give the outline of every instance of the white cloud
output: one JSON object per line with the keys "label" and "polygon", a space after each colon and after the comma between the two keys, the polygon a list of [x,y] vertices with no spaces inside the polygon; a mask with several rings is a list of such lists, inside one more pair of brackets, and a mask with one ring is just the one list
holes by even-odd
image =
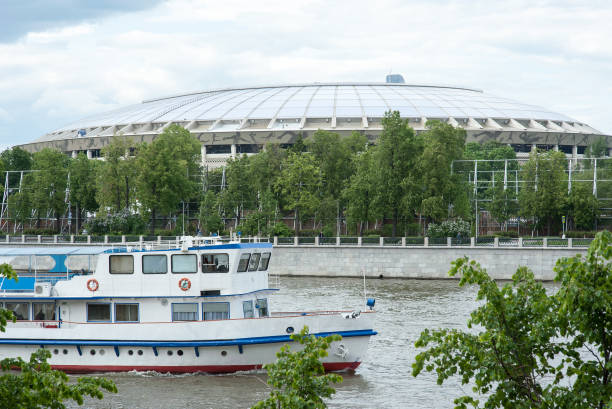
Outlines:
{"label": "white cloud", "polygon": [[[16,132],[25,132],[30,140],[83,116],[160,96],[218,87],[274,83],[326,81],[381,81],[390,70],[402,73],[408,82],[458,84],[482,89],[486,92],[555,110],[584,121],[601,130],[612,134],[609,99],[612,65],[612,29],[612,6],[603,1],[592,1],[588,7],[573,1],[538,1],[516,0],[494,3],[483,0],[403,1],[399,0],[323,2],[319,0],[254,2],[234,0],[221,2],[190,0],[169,0],[150,10],[109,17],[94,24],[77,24],[54,30],[29,34],[17,42],[0,46],[0,144]],[[10,126],[3,112],[10,112],[15,124]]]}

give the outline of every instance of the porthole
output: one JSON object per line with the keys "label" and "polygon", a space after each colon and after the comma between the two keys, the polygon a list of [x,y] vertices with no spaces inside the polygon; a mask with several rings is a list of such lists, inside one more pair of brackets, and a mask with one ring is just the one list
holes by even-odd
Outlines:
{"label": "porthole", "polygon": [[99,352],[100,355],[104,355],[105,353],[105,351],[101,349]]}
{"label": "porthole", "polygon": [[134,350],[128,350],[128,355],[132,356],[134,352],[132,351]]}
{"label": "porthole", "polygon": [[91,351],[90,349],[90,353],[92,356],[96,354],[96,352],[93,348]]}
{"label": "porthole", "polygon": [[54,355],[58,355],[59,354],[59,350],[58,349],[54,349],[53,352]]}
{"label": "porthole", "polygon": [[137,353],[140,357],[141,356],[143,355],[143,351],[142,350],[138,350]]}
{"label": "porthole", "polygon": [[182,356],[183,355],[183,351],[182,350],[178,350],[177,353],[177,355]]}
{"label": "porthole", "polygon": [[227,350],[226,352],[225,350],[221,352],[222,357],[223,356],[226,356],[227,354]]}
{"label": "porthole", "polygon": [[173,351],[172,350],[168,350],[167,353],[168,356],[172,356],[173,355]]}
{"label": "porthole", "polygon": [[62,351],[64,355],[67,355],[68,354],[68,350],[67,349],[63,349],[63,351]]}
{"label": "porthole", "polygon": [[286,332],[289,334],[293,333],[294,332],[294,328],[291,326],[290,326],[286,328]]}

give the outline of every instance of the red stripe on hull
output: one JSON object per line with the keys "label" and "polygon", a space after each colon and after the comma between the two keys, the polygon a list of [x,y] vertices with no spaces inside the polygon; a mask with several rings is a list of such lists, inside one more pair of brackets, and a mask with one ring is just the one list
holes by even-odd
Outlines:
{"label": "red stripe on hull", "polygon": [[[228,373],[261,369],[263,365],[212,365],[190,366],[129,366],[107,365],[52,365],[52,368],[58,370],[68,373],[75,374],[111,372],[146,371],[153,371],[163,373],[194,373],[199,372],[216,374],[219,373]],[[334,362],[323,364],[326,371],[332,371],[355,370],[360,364],[360,362]]]}

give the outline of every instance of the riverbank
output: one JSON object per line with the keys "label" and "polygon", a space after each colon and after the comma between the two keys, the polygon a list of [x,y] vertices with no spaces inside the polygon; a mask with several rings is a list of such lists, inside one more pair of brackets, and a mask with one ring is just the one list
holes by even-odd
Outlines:
{"label": "riverbank", "polygon": [[565,257],[571,257],[577,254],[585,255],[588,248],[548,248],[460,247],[382,247],[314,246],[275,246],[269,269],[272,274],[291,276],[361,277],[378,278],[431,279],[449,279],[448,272],[452,261],[465,256],[475,260],[484,267],[492,278],[500,280],[510,280],[518,266],[527,266],[533,271],[537,280],[552,281],[555,275],[553,269],[558,259]]}

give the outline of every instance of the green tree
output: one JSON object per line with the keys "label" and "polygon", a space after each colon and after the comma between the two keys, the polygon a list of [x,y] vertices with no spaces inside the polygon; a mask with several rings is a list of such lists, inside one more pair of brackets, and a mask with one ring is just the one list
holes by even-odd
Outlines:
{"label": "green tree", "polygon": [[[81,405],[85,396],[102,399],[103,397],[102,389],[107,391],[117,393],[117,388],[113,382],[105,378],[89,377],[81,377],[74,382],[70,380],[66,374],[60,371],[53,370],[46,360],[52,356],[48,350],[40,349],[31,355],[28,361],[18,358],[5,358],[0,361],[0,407],[5,408],[35,409],[44,408],[65,409],[64,401],[72,400]],[[15,322],[15,318],[12,312],[0,307],[0,331],[5,333],[8,320]],[[0,275],[8,279],[16,279],[17,275],[9,264],[0,264]]]}
{"label": "green tree", "polygon": [[572,189],[568,197],[568,211],[570,219],[569,222],[578,230],[589,230],[594,229],[594,226],[600,214],[600,201],[592,194],[592,184],[583,182],[572,182]]}
{"label": "green tree", "polygon": [[[32,169],[32,162],[33,164],[32,154],[18,147],[14,147],[3,151],[0,155],[0,161],[2,164],[5,171],[19,171]],[[9,178],[9,186],[13,188],[19,185],[20,174],[12,174]]]}
{"label": "green tree", "polygon": [[35,171],[29,174],[27,178],[27,186],[30,203],[37,214],[37,220],[53,215],[58,221],[65,213],[67,209],[66,194],[69,160],[67,156],[61,152],[46,148],[33,155],[33,167]]}
{"label": "green tree", "polygon": [[423,148],[422,140],[408,124],[407,120],[402,120],[398,111],[388,111],[382,121],[383,130],[377,146],[373,154],[373,159],[376,169],[377,201],[387,214],[391,214],[393,222],[392,235],[397,237],[397,227],[401,214],[414,215],[418,194],[421,187],[416,174],[416,167]]}
{"label": "green tree", "polygon": [[378,191],[376,173],[376,165],[373,158],[373,153],[376,147],[371,147],[366,151],[356,156],[355,161],[356,171],[351,177],[347,186],[343,191],[343,197],[346,204],[346,215],[348,223],[357,225],[357,233],[360,237],[363,231],[364,223],[373,221],[381,216],[381,212],[376,197]]}
{"label": "green tree", "polygon": [[[466,187],[461,176],[455,173],[451,174],[451,165],[454,160],[458,160],[462,158],[465,145],[466,133],[462,128],[455,128],[448,124],[437,121],[427,121],[428,130],[421,135],[427,142],[418,161],[418,182],[423,191],[420,206],[423,215],[435,221],[443,220],[454,215],[465,217],[469,215],[469,204]],[[417,181],[411,182],[414,186]]]}
{"label": "green tree", "polygon": [[268,384],[273,388],[269,397],[253,406],[254,409],[304,409],[308,408],[319,409],[328,407],[322,399],[331,397],[336,391],[329,383],[342,383],[342,377],[337,374],[326,374],[323,365],[320,360],[328,355],[327,351],[333,341],[341,341],[341,336],[336,334],[325,337],[317,337],[308,333],[308,327],[304,327],[299,334],[291,334],[291,339],[301,345],[301,349],[293,352],[288,344],[284,345],[277,354],[277,362],[263,366],[268,371]]}
{"label": "green tree", "polygon": [[512,216],[517,215],[518,209],[518,204],[515,190],[507,186],[504,186],[503,175],[499,175],[493,179],[495,181],[495,185],[490,188],[491,193],[490,194],[491,200],[487,207],[491,214],[499,223],[503,223],[507,228],[506,223]]}
{"label": "green tree", "polygon": [[[556,275],[555,280],[561,285],[555,297],[558,302],[560,319],[560,335],[567,339],[569,352],[564,361],[568,366],[567,373],[574,377],[571,397],[566,397],[568,403],[579,403],[569,407],[582,407],[603,408],[611,402],[612,393],[612,235],[608,230],[598,234],[590,246],[586,257],[577,256],[560,260],[555,267]],[[588,358],[577,351],[588,351]]]}
{"label": "green tree", "polygon": [[293,210],[296,222],[296,235],[299,235],[300,223],[304,217],[312,215],[317,208],[320,202],[320,192],[322,184],[321,170],[317,165],[316,161],[313,155],[309,153],[298,153],[290,152],[277,181],[275,188],[281,197],[286,210]]}
{"label": "green tree", "polygon": [[82,215],[84,211],[93,211],[97,210],[99,206],[96,200],[96,172],[98,167],[99,161],[89,160],[84,153],[79,153],[75,159],[71,160],[69,167],[70,175],[70,199],[71,203],[75,208],[76,223],[75,230],[78,234],[80,230]]}
{"label": "green tree", "polygon": [[323,177],[323,195],[335,199],[341,199],[341,192],[348,182],[355,169],[354,162],[354,155],[358,152],[364,150],[368,139],[358,133],[354,133],[350,136],[346,138],[341,138],[339,134],[323,130],[318,130],[308,142],[308,151],[312,153],[317,161],[318,165],[321,169]]}
{"label": "green tree", "polygon": [[587,148],[586,153],[586,157],[595,158],[599,158],[607,156],[609,152],[608,143],[607,137],[603,135],[593,141]]}
{"label": "green tree", "polygon": [[219,214],[218,196],[214,191],[210,190],[205,193],[200,205],[199,221],[203,231],[209,234],[216,233],[223,231],[225,227]]}
{"label": "green tree", "polygon": [[244,210],[254,208],[257,198],[257,191],[254,189],[252,173],[249,166],[250,158],[245,155],[234,159],[229,159],[226,166],[226,179],[227,187],[220,194],[219,200],[225,211],[225,215],[229,218],[231,214],[236,221],[235,227],[240,223]]}
{"label": "green tree", "polygon": [[562,152],[549,151],[545,153],[531,152],[529,161],[522,167],[521,176],[524,182],[519,192],[519,200],[520,214],[525,217],[534,217],[536,221],[536,226],[540,227],[544,225],[547,227],[547,234],[550,235],[552,225],[559,222],[566,204],[567,196],[567,181],[565,172],[566,164],[566,158]]}
{"label": "green tree", "polygon": [[119,212],[125,209],[129,209],[133,201],[133,196],[136,174],[134,157],[130,155],[130,147],[129,142],[126,138],[119,136],[114,136],[110,144],[102,149],[102,154],[104,160],[97,173],[97,194],[96,199],[100,206],[100,211],[107,207],[114,213]]}
{"label": "green tree", "polygon": [[469,331],[454,329],[423,330],[415,345],[426,350],[418,354],[413,365],[413,375],[418,376],[422,371],[435,372],[438,385],[455,376],[460,376],[462,385],[470,384],[474,392],[485,400],[483,407],[476,397],[467,395],[454,400],[456,408],[476,407],[495,408],[602,408],[609,403],[612,396],[610,377],[612,346],[612,262],[611,236],[608,231],[597,235],[584,260],[579,256],[558,261],[555,269],[560,287],[556,294],[548,295],[541,283],[535,281],[533,273],[525,267],[518,268],[511,283],[501,287],[476,263],[465,258],[456,260],[448,274],[461,276],[459,286],[478,285],[477,299],[481,305],[473,312],[467,324]]}
{"label": "green tree", "polygon": [[143,144],[138,153],[136,166],[138,170],[137,187],[138,198],[144,209],[151,214],[151,232],[154,232],[157,212],[167,215],[176,210],[181,202],[196,197],[199,191],[199,182],[201,155],[201,146],[198,140],[189,133],[189,131],[177,125],[172,125],[167,128],[149,144]]}

